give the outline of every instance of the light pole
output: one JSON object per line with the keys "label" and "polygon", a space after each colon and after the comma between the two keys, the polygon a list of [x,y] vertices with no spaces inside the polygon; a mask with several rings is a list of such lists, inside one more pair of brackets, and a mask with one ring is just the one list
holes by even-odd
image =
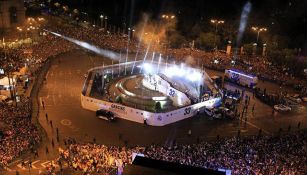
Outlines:
{"label": "light pole", "polygon": [[[168,14],[164,14],[160,17],[168,23],[171,21],[175,20],[176,16],[172,14],[166,15]],[[168,38],[167,36],[166,46],[169,47],[170,43]],[[159,25],[158,27],[160,27]],[[160,26],[160,23],[159,24]]]}
{"label": "light pole", "polygon": [[108,17],[106,16],[104,17],[105,23],[105,28],[107,32],[107,23]]}
{"label": "light pole", "polygon": [[267,29],[266,28],[252,27],[252,30],[256,32],[257,32],[257,36],[256,43],[258,43],[258,39],[259,39],[260,32],[267,31]]}
{"label": "light pole", "polygon": [[103,23],[104,17],[103,15],[100,15],[100,26],[103,27]]}
{"label": "light pole", "polygon": [[214,45],[215,49],[217,50],[216,40],[217,36],[218,26],[220,24],[224,24],[224,20],[221,20],[211,19],[210,22],[215,25],[215,30]]}

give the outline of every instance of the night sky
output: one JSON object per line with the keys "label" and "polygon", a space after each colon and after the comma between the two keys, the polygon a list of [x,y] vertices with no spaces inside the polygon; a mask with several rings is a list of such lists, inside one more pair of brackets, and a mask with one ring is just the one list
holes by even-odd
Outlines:
{"label": "night sky", "polygon": [[[242,8],[247,1],[243,0],[236,0],[232,1],[226,0],[215,0],[211,1],[203,0],[111,0],[107,1],[103,0],[61,0],[53,2],[59,2],[63,5],[67,5],[73,8],[80,9],[89,13],[92,18],[98,18],[99,14],[104,14],[108,15],[110,24],[121,26],[132,26],[139,21],[143,13],[150,14],[152,18],[156,18],[165,13],[170,13],[175,14],[178,20],[178,30],[181,30],[183,34],[187,32],[197,23],[209,23],[210,18],[222,19],[237,26],[238,25]],[[252,10],[249,18],[248,25],[266,26],[269,30],[272,33],[289,37],[294,47],[298,45],[303,45],[306,43],[307,19],[307,0],[252,0]]]}

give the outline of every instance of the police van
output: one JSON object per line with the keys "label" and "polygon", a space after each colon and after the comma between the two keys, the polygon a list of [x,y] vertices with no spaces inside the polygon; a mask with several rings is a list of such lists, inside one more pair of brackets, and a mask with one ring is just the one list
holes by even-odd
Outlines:
{"label": "police van", "polygon": [[243,86],[251,88],[255,88],[258,82],[258,80],[257,76],[249,74],[247,74],[243,72],[237,70],[231,69],[226,69],[225,72],[224,77],[225,81],[229,81],[237,84]]}

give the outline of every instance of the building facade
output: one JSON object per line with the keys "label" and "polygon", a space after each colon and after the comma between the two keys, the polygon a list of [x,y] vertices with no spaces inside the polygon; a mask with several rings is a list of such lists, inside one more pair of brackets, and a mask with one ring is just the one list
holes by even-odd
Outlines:
{"label": "building facade", "polygon": [[0,0],[0,28],[5,29],[11,28],[19,26],[23,24],[25,20],[25,12],[24,1],[22,0]]}

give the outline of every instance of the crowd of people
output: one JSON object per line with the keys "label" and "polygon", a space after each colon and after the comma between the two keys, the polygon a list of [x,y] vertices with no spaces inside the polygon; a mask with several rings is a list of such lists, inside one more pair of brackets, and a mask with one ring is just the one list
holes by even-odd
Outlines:
{"label": "crowd of people", "polygon": [[31,123],[31,101],[27,98],[21,98],[21,101],[19,102],[17,107],[4,104],[0,104],[0,129],[1,133],[0,142],[0,168],[6,166],[15,158],[19,156],[26,151],[34,147],[40,142],[41,138],[38,131],[37,127]]}
{"label": "crowd of people", "polygon": [[[132,53],[144,54],[147,50],[151,52],[155,51],[160,52],[167,57],[190,64],[201,66],[214,69],[223,70],[229,68],[233,68],[257,75],[262,78],[280,83],[289,84],[299,84],[307,86],[305,82],[291,74],[291,71],[275,64],[269,61],[268,57],[258,56],[250,56],[237,54],[236,56],[228,55],[224,52],[207,52],[202,50],[187,48],[177,48],[179,49],[170,48],[166,49],[153,46],[148,48],[147,44],[140,43],[138,38],[134,37],[130,37],[129,40],[127,35],[116,33],[111,34],[97,27],[82,27],[74,25],[65,25],[64,28],[62,24],[60,25],[52,25],[48,26],[50,30],[78,40],[87,42],[96,46],[125,54],[128,48],[129,52]],[[150,53],[146,55],[151,55]]]}
{"label": "crowd of people", "polygon": [[297,132],[285,134],[280,136],[259,136],[244,138],[236,137],[228,139],[221,139],[211,142],[201,142],[196,144],[184,145],[180,145],[176,144],[172,147],[165,147],[156,145],[152,145],[144,148],[137,147],[133,148],[108,147],[104,145],[92,144],[72,144],[66,149],[61,151],[60,159],[68,162],[70,167],[77,171],[83,171],[84,173],[101,172],[106,172],[110,169],[127,165],[132,162],[132,153],[142,154],[149,158],[193,166],[216,170],[219,169],[227,169],[232,171],[232,174],[274,174],[303,175],[306,171],[306,158],[307,150],[306,146],[307,134],[306,130]]}
{"label": "crowd of people", "polygon": [[[306,134],[302,133],[291,137],[273,138],[264,137],[260,139],[251,138],[238,141],[234,139],[220,141],[214,145],[207,143],[174,147],[170,149],[156,146],[148,147],[145,154],[153,158],[212,168],[219,166],[232,169],[236,172],[244,174],[247,172],[260,172],[267,174],[266,172],[281,172],[285,171],[292,172],[300,172],[307,167],[302,166],[300,159],[295,160],[299,153],[306,153],[306,147],[301,146],[306,138]],[[195,49],[187,48],[173,49],[160,50],[163,54],[168,55],[178,61],[186,61],[191,59],[186,59],[188,55],[193,58],[192,64],[221,70],[231,67],[256,74],[267,79],[295,84],[304,84],[306,81],[301,80],[288,73],[281,67],[270,63],[266,57],[253,57],[246,59],[242,55],[233,60],[233,57],[221,52],[207,52]],[[40,139],[37,129],[31,122],[31,109],[29,99],[22,98],[17,108],[6,104],[1,104],[0,109],[0,130],[3,134],[0,144],[0,166],[5,166],[13,159],[26,150],[38,143]],[[27,44],[16,48],[6,48],[0,50],[0,68],[10,69],[10,71],[17,71],[25,65],[36,67],[40,67],[48,58],[77,48],[77,46],[59,37],[52,35],[45,31],[41,31],[39,39],[31,44]],[[111,50],[118,52],[126,52],[128,46],[129,52],[134,53],[138,52],[142,53],[146,52],[147,46],[139,43],[135,37],[128,40],[127,35],[111,34],[96,27],[84,27],[59,23],[50,23],[45,26],[48,30],[56,32],[69,37],[90,43],[98,47]],[[69,161],[72,166],[76,169],[81,169],[87,171],[92,171],[105,166],[104,162],[107,157],[120,157],[124,163],[130,163],[131,152],[134,150],[115,147],[107,147],[100,145],[71,145],[68,151],[63,151],[63,158]],[[254,151],[260,148],[259,144],[265,147],[259,151]],[[285,154],[289,154],[289,159],[285,159]],[[294,146],[302,148],[295,151]],[[269,138],[275,140],[274,142],[269,142]],[[275,153],[281,152],[282,149],[282,154],[278,155]],[[220,151],[214,151],[216,147]],[[246,155],[239,155],[243,152]],[[255,163],[257,161],[264,164]],[[184,160],[180,159],[185,156]]]}
{"label": "crowd of people", "polygon": [[140,152],[141,148],[135,147],[137,148],[130,148],[128,149],[124,147],[115,147],[117,146],[108,147],[104,145],[94,144],[89,143],[85,144],[79,144],[75,143],[68,146],[68,149],[64,150],[60,149],[60,156],[59,160],[67,162],[70,167],[76,171],[80,171],[84,173],[84,174],[101,173],[105,174],[115,169],[120,166],[121,167],[127,164],[132,164],[132,153],[135,152],[135,153]]}
{"label": "crowd of people", "polygon": [[[221,71],[231,68],[241,70],[248,73],[256,75],[260,78],[281,84],[286,85],[294,85],[299,84],[306,87],[306,81],[302,80],[302,78],[299,78],[292,74],[290,70],[284,68],[284,67],[276,65],[269,61],[267,57],[259,56],[235,55],[228,55],[225,53],[220,51],[216,52],[207,52],[200,50],[196,49],[184,48],[179,49],[168,49],[167,53],[183,62],[187,62],[187,56],[191,56],[196,59],[191,63],[199,66],[203,66],[207,68],[214,69]],[[304,93],[307,94],[307,90],[306,88]]]}
{"label": "crowd of people", "polygon": [[[160,52],[177,61],[181,61],[196,65],[214,69],[223,70],[229,68],[239,69],[247,72],[255,74],[262,78],[267,79],[280,83],[300,84],[305,85],[305,82],[291,74],[291,71],[270,62],[267,57],[257,56],[249,56],[237,54],[236,56],[228,55],[224,52],[207,52],[202,50],[187,48],[182,48],[174,49],[174,48],[155,50],[151,50],[154,48],[149,48],[149,52],[153,51]],[[146,53],[147,47],[144,43],[140,43],[136,37],[130,37],[129,41],[127,35],[116,33],[110,33],[97,27],[87,26],[89,27],[84,27],[73,24],[68,24],[63,21],[54,21],[50,19],[52,22],[47,23],[45,27],[47,29],[65,36],[92,44],[100,48],[106,49],[118,52],[126,53],[128,48],[129,53],[134,53],[138,52],[140,55]],[[12,62],[20,67],[25,60],[25,58],[22,62],[21,58],[29,57],[37,63],[42,62],[47,58],[68,51],[77,47],[77,46],[49,33],[45,31],[45,35],[41,37],[37,44],[33,44],[11,51],[11,55],[6,57],[9,59],[13,59],[12,61],[8,60],[5,62]],[[31,55],[24,54],[23,51],[28,49],[32,51]],[[6,64],[4,62],[0,64]]]}

